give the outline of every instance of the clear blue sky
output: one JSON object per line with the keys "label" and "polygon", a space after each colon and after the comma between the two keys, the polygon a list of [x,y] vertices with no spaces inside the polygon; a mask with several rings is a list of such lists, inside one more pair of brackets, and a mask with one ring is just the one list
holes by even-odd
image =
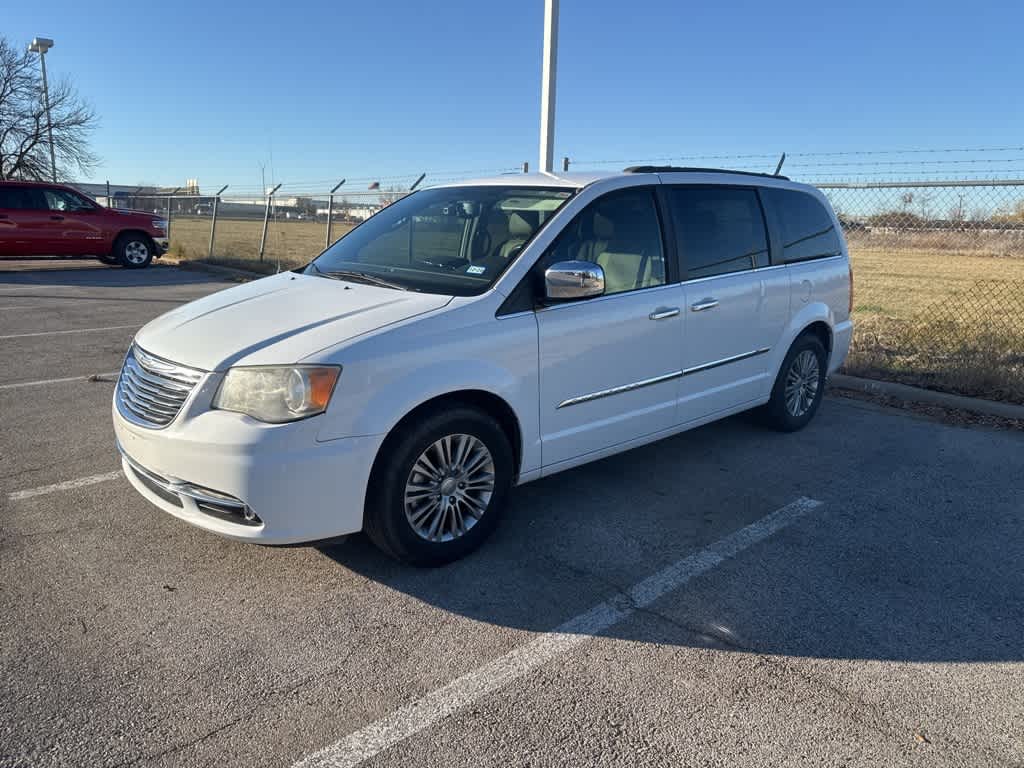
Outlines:
{"label": "clear blue sky", "polygon": [[[70,74],[102,119],[94,144],[103,161],[91,180],[177,184],[197,176],[204,191],[223,183],[258,188],[261,162],[276,181],[290,182],[510,167],[537,156],[542,0],[411,2],[176,0],[172,3],[142,4],[55,0],[33,3],[5,2],[1,34],[20,45],[38,34],[57,40],[47,60],[51,75]],[[686,2],[682,0],[561,0],[556,155],[590,160],[645,159],[684,155],[1023,145],[1024,8],[1020,3],[877,0],[854,2]]]}

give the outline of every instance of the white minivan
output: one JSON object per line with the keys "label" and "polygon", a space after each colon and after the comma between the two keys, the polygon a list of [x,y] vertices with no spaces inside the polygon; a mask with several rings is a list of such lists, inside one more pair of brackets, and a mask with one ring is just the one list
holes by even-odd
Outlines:
{"label": "white minivan", "polygon": [[168,312],[140,329],[128,353],[114,394],[113,419],[125,474],[139,493],[164,511],[212,532],[243,541],[271,544],[311,541],[364,530],[385,551],[406,562],[436,566],[474,550],[496,527],[512,487],[746,410],[759,408],[767,422],[789,432],[805,426],[819,407],[827,375],[842,365],[851,339],[852,274],[838,220],[821,192],[783,177],[727,171],[646,166],[611,175],[509,175],[417,191],[378,212],[302,268],[221,291]]}

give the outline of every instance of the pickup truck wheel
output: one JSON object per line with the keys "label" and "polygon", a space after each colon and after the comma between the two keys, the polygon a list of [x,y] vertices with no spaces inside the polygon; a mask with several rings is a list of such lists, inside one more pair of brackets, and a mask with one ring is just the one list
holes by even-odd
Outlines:
{"label": "pickup truck wheel", "polygon": [[466,406],[455,406],[400,428],[387,439],[370,481],[364,527],[371,540],[386,552],[400,561],[419,566],[438,566],[460,558],[477,548],[496,527],[506,504],[514,473],[512,450],[507,436],[495,420],[482,411]]}
{"label": "pickup truck wheel", "polygon": [[791,432],[801,429],[808,424],[817,411],[824,392],[827,366],[827,355],[819,339],[812,335],[803,335],[796,340],[786,355],[772,390],[771,398],[761,412],[769,425],[781,431]]}
{"label": "pickup truck wheel", "polygon": [[134,269],[147,267],[153,259],[154,253],[154,245],[148,237],[140,233],[126,233],[119,236],[115,243],[112,254],[123,267]]}

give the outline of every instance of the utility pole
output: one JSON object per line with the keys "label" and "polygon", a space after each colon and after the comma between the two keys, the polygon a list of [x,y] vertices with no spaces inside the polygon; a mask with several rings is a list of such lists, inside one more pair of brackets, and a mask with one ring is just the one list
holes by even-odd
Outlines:
{"label": "utility pole", "polygon": [[53,39],[41,38],[34,38],[32,42],[28,47],[28,51],[38,53],[40,58],[44,100],[44,105],[46,113],[49,148],[51,163],[51,179],[55,184],[57,180],[55,160],[55,151],[52,132],[52,125],[47,76],[45,64],[45,54],[54,44]]}
{"label": "utility pole", "polygon": [[558,22],[559,10],[559,0],[545,0],[542,72],[539,171],[550,174],[553,170],[555,117]]}

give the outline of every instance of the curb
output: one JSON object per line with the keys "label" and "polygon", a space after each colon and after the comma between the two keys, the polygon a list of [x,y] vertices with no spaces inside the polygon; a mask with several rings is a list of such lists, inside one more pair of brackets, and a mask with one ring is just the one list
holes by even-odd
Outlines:
{"label": "curb", "polygon": [[246,270],[207,263],[200,261],[181,261],[176,266],[182,269],[206,272],[219,275],[238,278],[245,280],[250,280],[269,276],[267,274]]}
{"label": "curb", "polygon": [[909,401],[928,403],[945,407],[1009,419],[1024,420],[1024,406],[1013,404],[945,393],[892,382],[887,382],[841,374],[833,374],[829,380],[832,386],[844,389],[891,396]]}

